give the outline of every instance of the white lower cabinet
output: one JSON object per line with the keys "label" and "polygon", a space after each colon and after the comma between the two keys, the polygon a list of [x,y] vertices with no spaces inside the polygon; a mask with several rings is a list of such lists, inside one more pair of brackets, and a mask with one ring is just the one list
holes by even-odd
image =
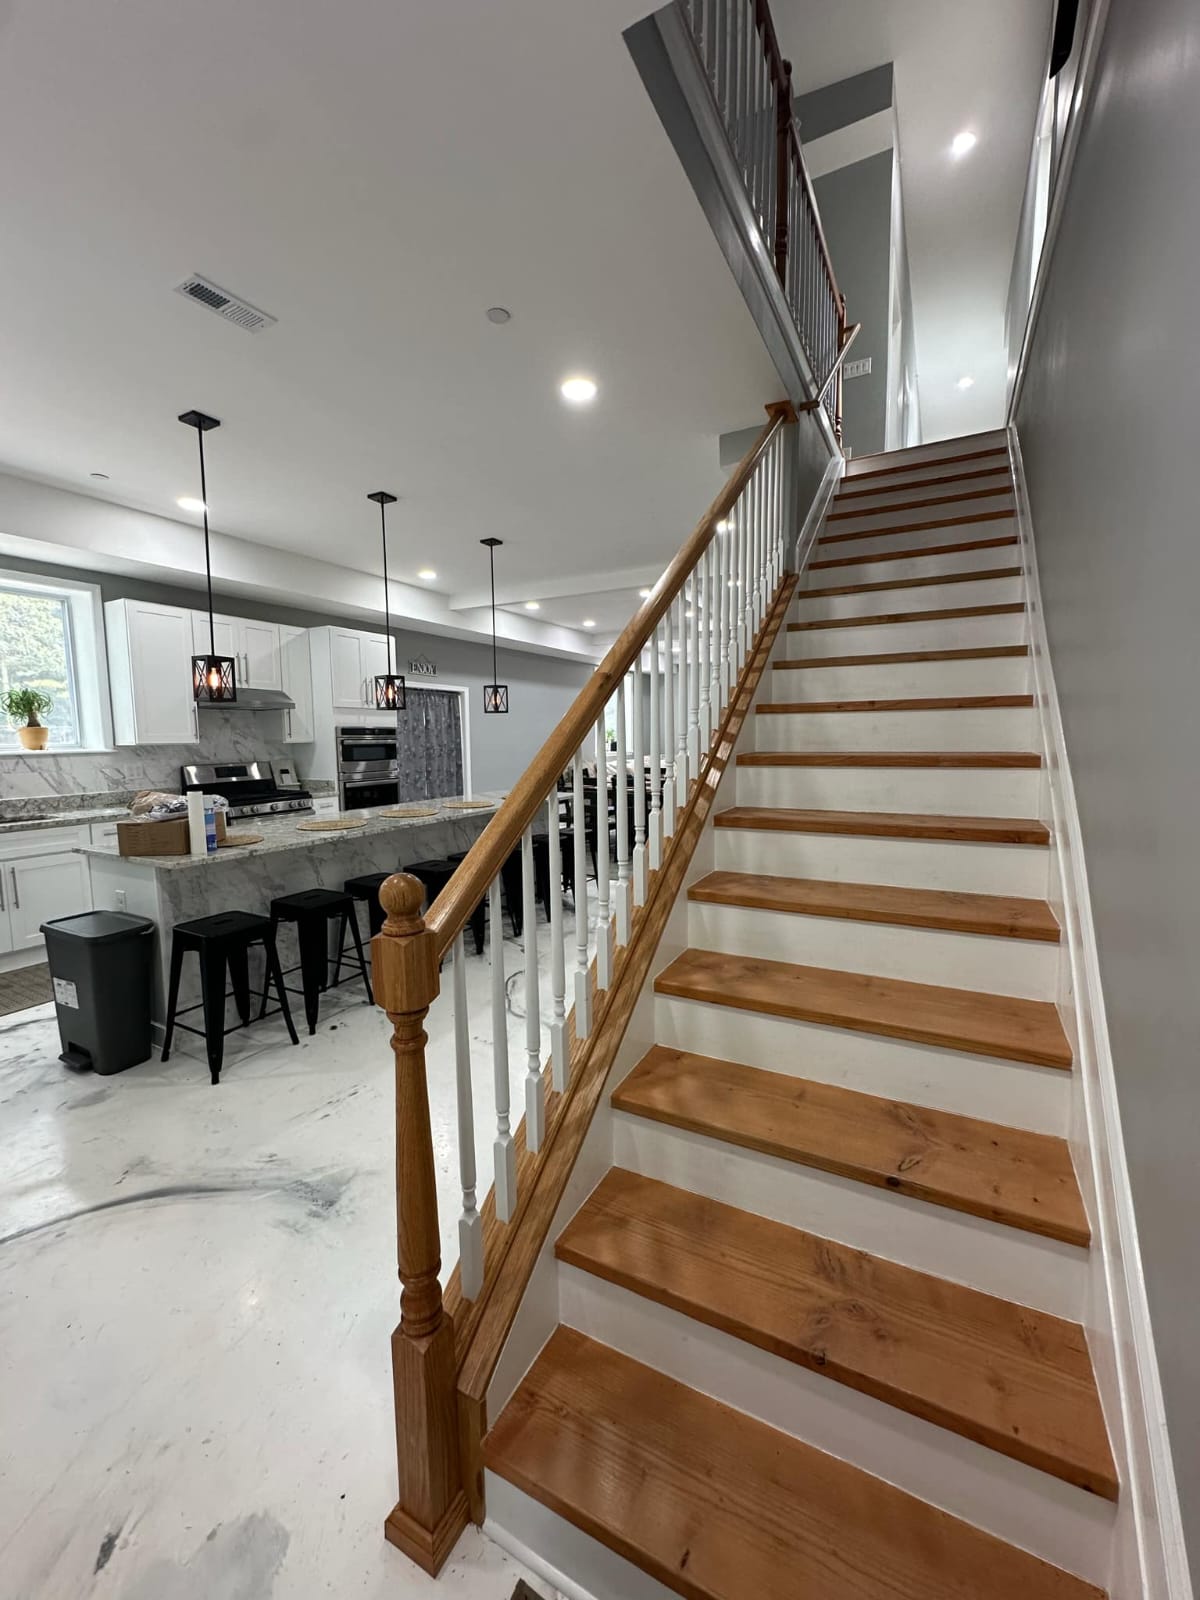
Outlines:
{"label": "white lower cabinet", "polygon": [[43,947],[42,923],[90,910],[93,904],[87,859],[71,847],[90,842],[87,828],[68,827],[18,831],[0,835],[0,952],[38,951]]}

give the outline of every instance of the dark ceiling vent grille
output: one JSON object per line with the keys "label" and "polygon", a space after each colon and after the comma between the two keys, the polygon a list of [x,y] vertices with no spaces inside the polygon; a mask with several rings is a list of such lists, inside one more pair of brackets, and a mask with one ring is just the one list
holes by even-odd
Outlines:
{"label": "dark ceiling vent grille", "polygon": [[256,332],[275,323],[277,319],[222,289],[212,281],[194,273],[176,286],[177,292],[214,311],[225,319],[250,332]]}

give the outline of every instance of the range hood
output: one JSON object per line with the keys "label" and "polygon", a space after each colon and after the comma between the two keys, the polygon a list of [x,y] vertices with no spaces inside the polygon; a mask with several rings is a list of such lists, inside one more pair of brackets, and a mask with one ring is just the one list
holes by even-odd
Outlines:
{"label": "range hood", "polygon": [[295,702],[285,691],[247,686],[239,683],[237,687],[236,700],[229,702],[198,700],[197,705],[200,710],[224,710],[236,712],[287,711],[295,709]]}

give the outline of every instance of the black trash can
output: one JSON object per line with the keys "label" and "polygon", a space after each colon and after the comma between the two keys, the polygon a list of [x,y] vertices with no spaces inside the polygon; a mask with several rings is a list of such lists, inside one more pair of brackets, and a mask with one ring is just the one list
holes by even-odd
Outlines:
{"label": "black trash can", "polygon": [[152,1054],[151,1025],[152,964],[155,924],[144,917],[111,911],[92,911],[49,921],[42,925],[54,995],[62,1049],[60,1059],[70,1067],[110,1075],[145,1061]]}

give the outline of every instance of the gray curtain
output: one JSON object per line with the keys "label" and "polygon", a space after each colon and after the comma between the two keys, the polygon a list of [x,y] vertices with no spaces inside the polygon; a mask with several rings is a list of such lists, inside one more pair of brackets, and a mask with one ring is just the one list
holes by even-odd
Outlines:
{"label": "gray curtain", "polygon": [[409,684],[406,711],[397,715],[399,786],[400,802],[460,795],[463,790],[463,773],[460,696],[454,692],[414,688]]}

